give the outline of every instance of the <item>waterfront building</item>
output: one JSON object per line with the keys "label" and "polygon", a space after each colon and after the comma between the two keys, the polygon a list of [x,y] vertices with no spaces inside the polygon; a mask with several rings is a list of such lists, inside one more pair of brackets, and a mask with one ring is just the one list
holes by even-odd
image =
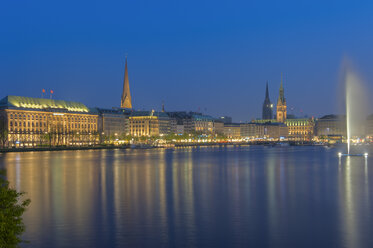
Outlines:
{"label": "waterfront building", "polygon": [[289,131],[287,125],[283,123],[265,123],[267,124],[263,124],[264,128],[264,136],[265,138],[277,140],[284,139],[288,138]]}
{"label": "waterfront building", "polygon": [[265,98],[262,109],[262,119],[272,119],[273,117],[273,113],[272,108],[273,110],[273,105],[270,101],[268,87],[268,81],[266,84],[266,89]]}
{"label": "waterfront building", "polygon": [[365,133],[367,137],[371,140],[373,140],[373,115],[369,115],[367,118],[366,123]]}
{"label": "waterfront building", "polygon": [[180,111],[178,112],[167,112],[170,118],[174,118],[176,119],[178,124],[184,126],[184,132],[187,133],[193,133],[195,132],[203,134],[213,134],[214,132],[214,118],[210,116],[206,115],[201,114],[203,113],[193,112]]}
{"label": "waterfront building", "polygon": [[176,132],[175,133],[179,135],[183,135],[185,131],[184,130],[184,125],[176,125]]}
{"label": "waterfront building", "polygon": [[240,125],[241,129],[241,137],[246,138],[252,139],[263,138],[264,136],[264,125],[260,123],[255,123],[252,122],[248,123],[243,123]]}
{"label": "waterfront building", "polygon": [[122,139],[126,136],[130,134],[129,121],[129,116],[130,112],[123,109],[110,109],[96,108],[91,111],[96,111],[99,116],[98,119],[98,131],[101,137],[101,141],[105,140],[109,140]]}
{"label": "waterfront building", "polygon": [[163,136],[169,134],[171,131],[170,122],[170,118],[166,113],[162,112],[157,112],[153,110],[151,111],[135,111],[129,116],[130,132],[131,136]]}
{"label": "waterfront building", "polygon": [[123,90],[121,98],[121,108],[130,109],[132,109],[132,101],[130,91],[128,75],[127,62],[127,56],[125,59],[125,70],[124,77]]}
{"label": "waterfront building", "polygon": [[301,119],[287,119],[285,122],[288,128],[289,133],[288,136],[289,140],[300,141],[310,141],[312,140],[314,136],[315,124],[314,118],[303,118]]}
{"label": "waterfront building", "polygon": [[90,112],[92,111],[82,103],[69,101],[47,99],[16,96],[7,96],[0,101],[0,115],[5,123],[1,132],[6,133],[6,141],[10,147],[18,147],[44,145],[89,145],[98,143],[98,126],[97,128],[98,117],[97,113]]}
{"label": "waterfront building", "polygon": [[232,117],[226,116],[222,116],[217,119],[223,123],[232,123]]}
{"label": "waterfront building", "polygon": [[[177,126],[178,124],[176,119],[174,118],[169,118],[170,126],[170,133],[174,134],[178,133]],[[163,109],[162,112],[164,113]]]}
{"label": "waterfront building", "polygon": [[[214,126],[214,133],[217,134],[223,135],[224,133],[224,127],[225,123],[221,121],[221,118],[214,120],[213,124]],[[229,124],[228,122],[227,124]]]}
{"label": "waterfront building", "polygon": [[277,104],[277,108],[276,117],[277,122],[283,123],[286,121],[287,117],[287,109],[286,100],[284,96],[283,79],[282,74],[281,76],[281,82]]}
{"label": "waterfront building", "polygon": [[241,128],[239,123],[226,123],[228,124],[224,124],[224,127],[223,132],[226,137],[230,139],[236,139],[241,138]]}
{"label": "waterfront building", "polygon": [[323,136],[337,136],[346,137],[347,132],[346,125],[346,116],[344,115],[326,115],[316,120],[315,131],[316,136],[320,137]]}

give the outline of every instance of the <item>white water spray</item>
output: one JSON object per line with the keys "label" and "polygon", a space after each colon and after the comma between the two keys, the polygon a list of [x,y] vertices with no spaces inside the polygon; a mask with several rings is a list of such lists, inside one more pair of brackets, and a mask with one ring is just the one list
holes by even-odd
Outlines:
{"label": "white water spray", "polygon": [[357,73],[350,68],[346,67],[344,80],[345,86],[345,100],[346,118],[347,140],[347,154],[351,154],[351,139],[354,137],[361,137],[364,135],[365,125],[365,121],[368,113],[367,108],[367,103],[364,89],[362,81],[358,76]]}

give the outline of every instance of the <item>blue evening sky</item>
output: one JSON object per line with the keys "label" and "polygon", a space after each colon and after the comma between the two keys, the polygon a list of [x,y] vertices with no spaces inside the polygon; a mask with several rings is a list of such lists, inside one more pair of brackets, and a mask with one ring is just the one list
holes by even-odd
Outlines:
{"label": "blue evening sky", "polygon": [[276,102],[280,83],[280,74],[284,73],[285,94],[290,112],[307,114],[316,117],[338,111],[338,84],[342,60],[346,56],[352,60],[367,82],[373,81],[372,59],[373,55],[373,3],[358,1],[210,1],[164,1],[138,0],[124,1],[63,1],[1,0],[0,5],[0,98],[9,95],[40,97],[42,88],[55,90],[54,98],[79,101],[89,106],[111,107],[119,106],[124,74],[124,55],[128,54],[129,77],[133,104],[136,109],[160,109],[163,100],[167,110],[199,110],[215,116],[228,115],[238,122],[260,117],[265,90],[265,81],[269,81],[270,97],[272,102]]}

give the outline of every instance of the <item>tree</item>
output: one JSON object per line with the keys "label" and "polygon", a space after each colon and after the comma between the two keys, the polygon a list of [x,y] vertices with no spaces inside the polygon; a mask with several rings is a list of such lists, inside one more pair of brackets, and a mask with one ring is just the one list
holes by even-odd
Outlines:
{"label": "tree", "polygon": [[12,189],[9,186],[9,182],[5,178],[5,170],[0,170],[0,247],[19,247],[19,243],[24,242],[20,237],[25,230],[25,226],[23,222],[22,216],[27,207],[30,203],[30,199],[23,200],[19,199],[25,194]]}

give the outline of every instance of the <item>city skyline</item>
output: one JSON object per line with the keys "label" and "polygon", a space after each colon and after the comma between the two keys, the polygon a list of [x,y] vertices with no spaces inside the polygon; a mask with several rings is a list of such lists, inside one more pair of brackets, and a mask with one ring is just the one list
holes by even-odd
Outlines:
{"label": "city skyline", "polygon": [[[7,13],[0,17],[2,22],[11,24],[1,27],[4,38],[0,43],[0,54],[3,59],[0,63],[3,95],[16,95],[40,97],[42,89],[54,90],[54,98],[67,100],[80,101],[91,107],[116,107],[122,90],[124,61],[125,53],[129,54],[129,75],[134,109],[161,109],[162,101],[168,111],[185,110],[200,111],[213,116],[232,116],[235,122],[244,122],[261,116],[263,99],[262,94],[265,83],[269,82],[270,95],[275,97],[280,84],[280,73],[284,72],[289,114],[304,115],[319,117],[327,114],[341,113],[338,108],[340,67],[344,56],[350,56],[364,76],[366,82],[372,82],[373,74],[369,69],[370,45],[373,38],[368,29],[373,20],[368,11],[371,4],[352,5],[346,2],[323,3],[322,7],[310,4],[290,2],[266,6],[262,3],[243,4],[223,3],[167,3],[158,4],[142,1],[135,3],[125,1],[110,9],[79,3],[71,10],[68,5],[58,6],[60,11],[45,11],[57,6],[50,4],[35,3],[27,8],[19,8],[11,3],[6,3],[4,7]],[[126,19],[122,19],[121,9],[126,9]],[[87,9],[86,15],[83,19],[80,12]]]}

